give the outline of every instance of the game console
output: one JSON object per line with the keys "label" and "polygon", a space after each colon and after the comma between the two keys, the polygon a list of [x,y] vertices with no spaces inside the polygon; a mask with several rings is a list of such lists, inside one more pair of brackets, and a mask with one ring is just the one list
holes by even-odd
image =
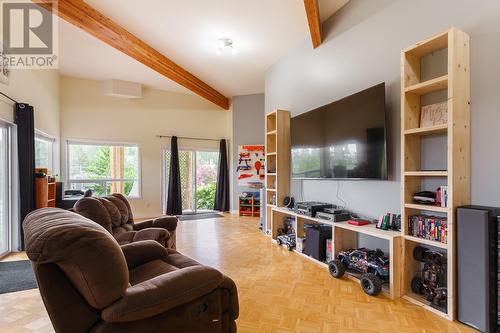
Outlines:
{"label": "game console", "polygon": [[436,200],[436,194],[435,192],[427,191],[422,191],[414,194],[413,199],[415,203],[431,205],[434,205]]}
{"label": "game console", "polygon": [[323,212],[331,214],[336,214],[349,213],[343,209],[339,208],[336,206],[335,206],[331,208],[325,208],[324,207]]}
{"label": "game console", "polygon": [[296,213],[299,214],[312,217],[316,217],[317,213],[322,211],[326,208],[332,208],[335,206],[332,204],[324,203],[320,202],[316,202],[312,201],[313,202],[298,202],[296,203],[294,208]]}
{"label": "game console", "polygon": [[326,210],[321,212],[317,212],[316,217],[317,218],[325,220],[332,222],[342,222],[351,219],[351,215],[349,212],[342,210],[337,210],[336,208],[337,213],[331,213],[326,211]]}

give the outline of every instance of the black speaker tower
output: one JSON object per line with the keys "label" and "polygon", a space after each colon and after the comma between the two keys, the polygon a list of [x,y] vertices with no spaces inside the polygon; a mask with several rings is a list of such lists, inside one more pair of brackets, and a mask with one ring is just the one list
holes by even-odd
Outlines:
{"label": "black speaker tower", "polygon": [[498,265],[499,259],[499,240],[498,216],[500,216],[500,208],[477,206],[464,206],[457,209],[457,286],[458,320],[485,333],[496,332],[498,327],[498,304],[500,288]]}

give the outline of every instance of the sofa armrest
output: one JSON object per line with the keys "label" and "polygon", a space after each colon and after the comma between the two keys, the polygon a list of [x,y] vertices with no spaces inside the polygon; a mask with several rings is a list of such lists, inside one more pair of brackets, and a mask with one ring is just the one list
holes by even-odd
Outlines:
{"label": "sofa armrest", "polygon": [[145,240],[127,244],[121,246],[122,251],[126,259],[128,268],[131,269],[138,266],[157,259],[164,260],[168,255],[167,250],[161,245],[157,242],[153,240]]}
{"label": "sofa armrest", "polygon": [[175,231],[177,227],[178,221],[177,217],[173,216],[163,216],[157,218],[153,220],[153,226],[155,227],[159,227],[164,228],[169,231]]}
{"label": "sofa armrest", "polygon": [[153,220],[151,219],[149,220],[143,220],[145,221],[131,223],[134,231],[135,229],[136,231],[148,228],[153,227]]}
{"label": "sofa armrest", "polygon": [[101,314],[104,321],[112,323],[135,321],[152,317],[189,302],[209,293],[217,288],[223,282],[223,274],[212,268],[205,266],[193,266],[161,275],[128,288],[122,298],[103,310]]}
{"label": "sofa armrest", "polygon": [[170,235],[168,231],[164,229],[160,228],[146,228],[148,229],[143,229],[136,231],[133,240],[134,242],[146,240],[152,240],[156,241],[162,245],[165,246],[166,242],[170,237]]}
{"label": "sofa armrest", "polygon": [[167,229],[165,230],[171,231],[175,231],[178,221],[177,217],[173,216],[163,216],[157,218],[134,223],[133,225],[133,229],[137,231],[140,230],[153,227]]}

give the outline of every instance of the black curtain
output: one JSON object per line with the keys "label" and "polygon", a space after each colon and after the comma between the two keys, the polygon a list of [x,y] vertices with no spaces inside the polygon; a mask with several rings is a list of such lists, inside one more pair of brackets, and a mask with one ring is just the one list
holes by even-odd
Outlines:
{"label": "black curtain", "polygon": [[17,128],[18,152],[19,178],[20,200],[20,223],[21,249],[24,249],[24,232],[22,226],[22,222],[26,216],[28,214],[35,209],[35,143],[34,120],[34,110],[32,106],[22,103],[16,103],[14,107],[14,117]]}
{"label": "black curtain", "polygon": [[220,142],[219,155],[219,166],[214,206],[214,210],[226,212],[230,210],[229,176],[226,145],[226,140],[222,139]]}
{"label": "black curtain", "polygon": [[173,136],[171,139],[171,147],[170,170],[168,188],[167,205],[166,215],[182,215],[182,201],[181,184],[181,180],[179,162],[179,154],[178,150],[177,137]]}

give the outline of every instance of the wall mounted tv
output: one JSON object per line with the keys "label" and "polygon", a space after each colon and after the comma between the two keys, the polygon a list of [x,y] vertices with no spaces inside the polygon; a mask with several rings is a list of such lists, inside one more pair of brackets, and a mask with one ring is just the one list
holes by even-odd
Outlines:
{"label": "wall mounted tv", "polygon": [[311,111],[296,116],[291,119],[292,169],[292,178],[299,179],[387,179],[386,133],[385,82]]}

